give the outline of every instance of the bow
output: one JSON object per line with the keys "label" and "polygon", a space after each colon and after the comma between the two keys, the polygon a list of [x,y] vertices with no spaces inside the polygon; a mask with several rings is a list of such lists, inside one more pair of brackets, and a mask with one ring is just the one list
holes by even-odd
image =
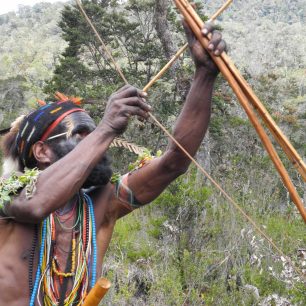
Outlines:
{"label": "bow", "polygon": [[[285,186],[287,187],[292,198],[306,223],[306,212],[302,202],[287,172],[277,154],[271,142],[260,123],[249,103],[249,101],[262,117],[276,139],[283,148],[284,151],[305,180],[306,176],[306,168],[301,158],[290,143],[280,131],[275,122],[273,122],[271,117],[247,84],[225,53],[220,58],[212,56],[221,71],[232,87],[239,100],[243,106],[264,144],[283,180]],[[220,191],[229,202],[251,223],[258,233],[266,239],[280,255],[286,257],[284,254],[267,235],[255,222],[223,189],[187,151],[167,130],[155,117],[152,113],[148,113],[150,117],[164,132],[186,155],[196,166]],[[201,30],[204,24],[187,0],[174,0],[174,1],[192,30],[204,47],[207,48],[208,42],[207,38],[203,37]],[[80,0],[76,0],[77,5],[94,32],[104,49],[111,59],[116,69],[120,75],[123,74],[120,68],[116,63],[111,54],[84,10]],[[188,45],[184,45],[163,69],[154,77],[152,81],[145,86],[143,90],[146,91],[161,77],[186,49]],[[216,12],[211,19],[215,19],[218,15]],[[225,6],[225,8],[233,1],[228,1]],[[127,85],[125,77],[122,78]],[[302,272],[296,270],[299,274]],[[220,12],[223,11],[221,7]]]}

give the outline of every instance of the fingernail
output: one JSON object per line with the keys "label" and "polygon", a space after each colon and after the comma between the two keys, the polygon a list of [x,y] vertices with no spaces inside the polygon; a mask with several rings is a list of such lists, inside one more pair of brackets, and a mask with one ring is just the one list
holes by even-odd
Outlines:
{"label": "fingernail", "polygon": [[145,92],[142,92],[143,95],[147,97],[149,95]]}
{"label": "fingernail", "polygon": [[202,32],[205,36],[208,32],[208,31],[205,27],[202,31]]}
{"label": "fingernail", "polygon": [[217,49],[214,53],[215,55],[219,55],[220,53],[219,49],[218,51]]}
{"label": "fingernail", "polygon": [[209,50],[213,50],[214,49],[214,45],[213,44],[209,44],[208,48]]}

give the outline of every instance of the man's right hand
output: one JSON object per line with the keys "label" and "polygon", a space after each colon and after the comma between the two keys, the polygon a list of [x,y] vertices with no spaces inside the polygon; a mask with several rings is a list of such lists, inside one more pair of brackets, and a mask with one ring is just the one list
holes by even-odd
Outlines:
{"label": "man's right hand", "polygon": [[129,120],[130,116],[137,116],[144,119],[148,119],[149,115],[148,112],[152,109],[146,102],[145,98],[147,95],[146,93],[130,85],[126,85],[119,90],[110,97],[107,104],[104,116],[100,125],[101,126],[118,135],[124,132],[127,127]]}

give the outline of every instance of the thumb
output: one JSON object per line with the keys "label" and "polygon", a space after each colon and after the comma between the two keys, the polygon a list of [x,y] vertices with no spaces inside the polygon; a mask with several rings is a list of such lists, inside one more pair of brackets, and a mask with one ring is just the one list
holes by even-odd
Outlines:
{"label": "thumb", "polygon": [[196,39],[196,38],[194,34],[189,26],[185,20],[183,18],[182,23],[183,27],[186,35],[189,46],[191,46],[195,43]]}

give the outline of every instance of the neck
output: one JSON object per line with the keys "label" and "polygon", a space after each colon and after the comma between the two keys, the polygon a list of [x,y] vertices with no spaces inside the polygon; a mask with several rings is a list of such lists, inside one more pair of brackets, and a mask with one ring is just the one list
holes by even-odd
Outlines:
{"label": "neck", "polygon": [[74,208],[77,203],[79,196],[79,194],[74,195],[64,206],[63,206],[57,210],[55,211],[60,215],[64,215],[69,212]]}

